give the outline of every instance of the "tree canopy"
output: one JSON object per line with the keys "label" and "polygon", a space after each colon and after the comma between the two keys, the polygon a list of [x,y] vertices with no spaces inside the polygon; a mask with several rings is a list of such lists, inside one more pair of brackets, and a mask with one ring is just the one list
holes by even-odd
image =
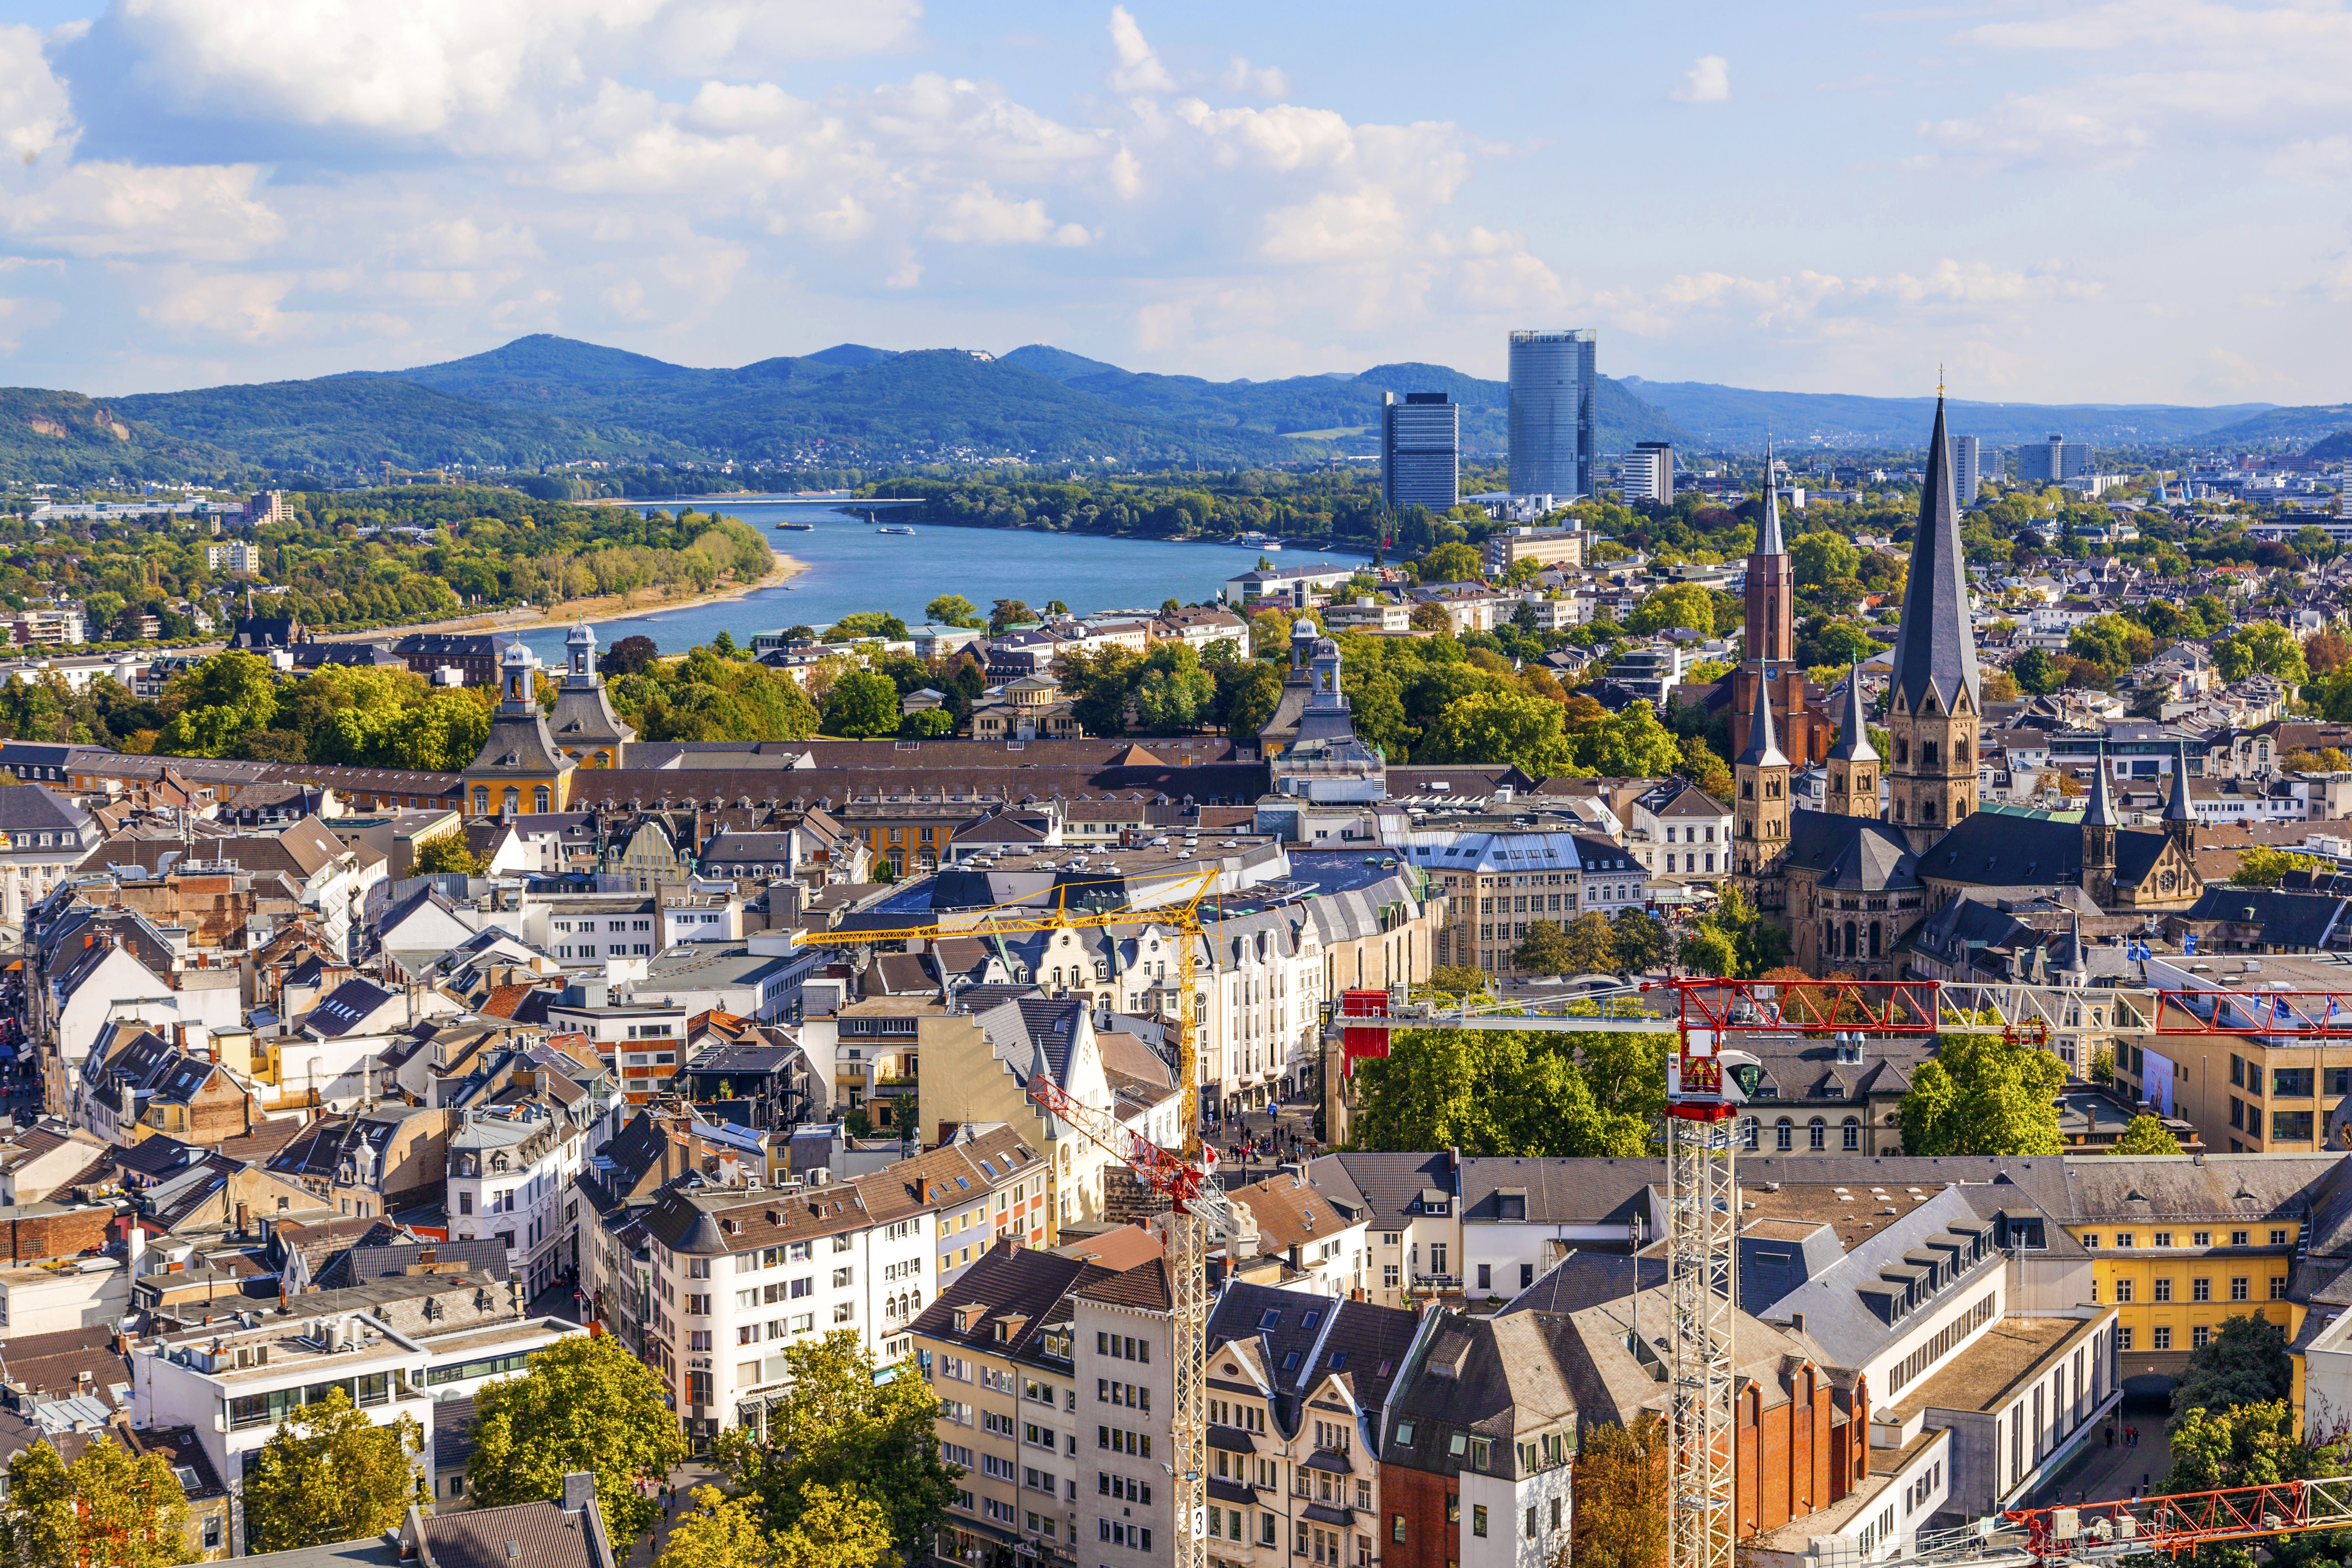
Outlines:
{"label": "tree canopy", "polygon": [[275,1552],[377,1535],[399,1524],[411,1503],[430,1503],[422,1470],[411,1460],[425,1442],[421,1426],[410,1415],[379,1426],[355,1406],[343,1388],[332,1387],[324,1399],[294,1410],[266,1442],[244,1485],[247,1548],[253,1552]]}
{"label": "tree canopy", "polygon": [[2054,1154],[2062,1149],[2055,1097],[2067,1080],[2063,1065],[2048,1050],[1988,1035],[1947,1035],[1940,1037],[1935,1056],[1913,1071],[1913,1087],[1902,1097],[1896,1112],[1906,1154],[1916,1156],[1950,1154]]}
{"label": "tree canopy", "polygon": [[738,1492],[752,1503],[773,1541],[787,1551],[795,1538],[812,1543],[801,1556],[779,1558],[795,1568],[828,1568],[870,1561],[854,1555],[830,1559],[821,1554],[831,1542],[854,1553],[872,1535],[862,1522],[875,1508],[887,1519],[887,1542],[902,1553],[914,1553],[932,1542],[961,1471],[943,1462],[934,1427],[940,1401],[924,1379],[903,1374],[877,1380],[875,1361],[853,1330],[785,1345],[789,1390],[772,1409],[764,1442],[738,1426],[721,1434],[714,1458]]}
{"label": "tree canopy", "polygon": [[1670,1497],[1667,1462],[1671,1438],[1664,1422],[1655,1412],[1643,1412],[1630,1429],[1610,1422],[1594,1422],[1582,1431],[1576,1458],[1575,1504],[1566,1560],[1580,1568],[1664,1568]]}
{"label": "tree canopy", "polygon": [[2119,1140],[2110,1152],[2118,1155],[2173,1155],[2184,1153],[2183,1148],[2176,1136],[2168,1131],[2161,1118],[2152,1113],[2143,1112],[2133,1119]]}
{"label": "tree canopy", "polygon": [[69,1468],[47,1441],[36,1441],[8,1461],[5,1496],[0,1496],[0,1568],[160,1568],[195,1562],[200,1554],[186,1537],[189,1509],[168,1459],[159,1453],[134,1455],[103,1432],[91,1440]]}
{"label": "tree canopy", "polygon": [[1650,1144],[1652,1113],[1663,1104],[1666,1043],[1664,1036],[1588,1035],[1476,1030],[1431,1030],[1395,1034],[1388,1056],[1359,1064],[1360,1102],[1352,1125],[1356,1143],[1367,1149],[1406,1150],[1451,1145],[1484,1155],[1640,1155]]}
{"label": "tree canopy", "polygon": [[489,1506],[559,1496],[564,1474],[590,1472],[596,1476],[598,1506],[615,1545],[633,1543],[654,1528],[659,1506],[638,1491],[640,1482],[659,1482],[687,1456],[685,1440],[658,1375],[610,1336],[574,1336],[536,1352],[525,1374],[486,1384],[477,1394],[476,1456],[469,1468],[468,1491],[477,1503]]}

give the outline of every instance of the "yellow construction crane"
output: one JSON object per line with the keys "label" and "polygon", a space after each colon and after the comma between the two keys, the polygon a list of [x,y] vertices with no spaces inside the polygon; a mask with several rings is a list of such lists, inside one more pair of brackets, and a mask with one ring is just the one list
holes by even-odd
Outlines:
{"label": "yellow construction crane", "polygon": [[1162,907],[1069,910],[1072,890],[1083,898],[1087,883],[1061,884],[1050,911],[1029,905],[998,905],[958,914],[957,922],[869,931],[802,931],[793,937],[797,946],[852,947],[953,937],[1022,934],[1064,930],[1163,925],[1179,932],[1176,1017],[1181,1150],[1165,1150],[1123,1127],[1115,1114],[1074,1100],[1043,1074],[1032,1079],[1028,1092],[1045,1110],[1098,1145],[1172,1201],[1167,1225],[1171,1300],[1172,1383],[1171,1475],[1175,1484],[1175,1568],[1204,1568],[1208,1456],[1205,1390],[1208,1220],[1224,1214],[1223,1194],[1213,1179],[1213,1151],[1204,1151],[1200,1133],[1196,1033],[1200,1006],[1192,981],[1206,931],[1199,908],[1214,888],[1221,868],[1212,867],[1188,881],[1189,895]]}

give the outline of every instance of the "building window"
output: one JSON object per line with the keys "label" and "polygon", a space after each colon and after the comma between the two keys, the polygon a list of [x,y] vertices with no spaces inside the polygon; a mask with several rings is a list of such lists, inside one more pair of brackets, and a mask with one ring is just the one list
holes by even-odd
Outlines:
{"label": "building window", "polygon": [[2211,1282],[2210,1279],[2200,1278],[2192,1279],[2192,1289],[2191,1300],[2200,1302],[2210,1301],[2211,1298]]}
{"label": "building window", "polygon": [[1782,1118],[1776,1124],[1776,1149],[1780,1152],[1788,1152],[1793,1150],[1794,1126],[1791,1119]]}
{"label": "building window", "polygon": [[1861,1126],[1858,1119],[1851,1116],[1845,1119],[1843,1124],[1843,1147],[1845,1152],[1859,1152],[1861,1136]]}
{"label": "building window", "polygon": [[1816,1116],[1810,1121],[1808,1131],[1810,1151],[1820,1152],[1826,1150],[1827,1125],[1824,1119]]}
{"label": "building window", "polygon": [[1473,1534],[1476,1537],[1485,1538],[1488,1533],[1488,1510],[1486,1505],[1473,1505],[1472,1513]]}
{"label": "building window", "polygon": [[2249,1277],[2233,1277],[2231,1280],[2230,1299],[2233,1301],[2243,1301],[2251,1299],[2250,1281]]}
{"label": "building window", "polygon": [[2203,1349],[2210,1341],[2210,1328],[2200,1324],[2191,1328],[2191,1349]]}
{"label": "building window", "polygon": [[2172,1328],[2166,1325],[2157,1325],[2152,1330],[2152,1349],[2158,1351],[2168,1351],[2172,1345]]}

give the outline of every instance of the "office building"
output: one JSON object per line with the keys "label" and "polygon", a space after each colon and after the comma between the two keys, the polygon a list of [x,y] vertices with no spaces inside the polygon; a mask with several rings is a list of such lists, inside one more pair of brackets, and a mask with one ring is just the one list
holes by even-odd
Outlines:
{"label": "office building", "polygon": [[1948,437],[1950,461],[1957,503],[1964,509],[1973,504],[1978,498],[1981,482],[1981,448],[1979,437],[1965,435],[1953,435]]}
{"label": "office building", "polygon": [[1674,498],[1675,455],[1670,443],[1647,441],[1637,443],[1634,450],[1624,458],[1621,473],[1621,490],[1623,501],[1630,506],[1644,500],[1669,505]]}
{"label": "office building", "polygon": [[1458,502],[1459,406],[1441,393],[1408,393],[1401,403],[1393,393],[1384,393],[1381,415],[1381,481],[1383,504],[1391,507],[1420,505],[1442,514]]}
{"label": "office building", "polygon": [[2092,453],[2087,443],[2065,441],[2061,434],[2053,433],[2044,443],[2022,445],[2017,448],[2017,479],[2022,483],[2054,484],[2092,472]]}
{"label": "office building", "polygon": [[1580,330],[1558,331],[1521,331],[1509,334],[1508,382],[1509,490],[1515,494],[1547,492],[1562,499],[1591,497],[1597,381],[1595,331]]}

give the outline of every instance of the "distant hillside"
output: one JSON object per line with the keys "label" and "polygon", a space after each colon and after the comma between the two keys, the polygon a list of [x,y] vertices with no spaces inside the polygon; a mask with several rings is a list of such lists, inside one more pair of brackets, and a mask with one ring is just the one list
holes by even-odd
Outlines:
{"label": "distant hillside", "polygon": [[1002,362],[1017,365],[1058,381],[1068,382],[1083,376],[1118,372],[1120,367],[1040,343],[1026,345],[999,356]]}
{"label": "distant hillside", "polygon": [[204,443],[161,430],[117,403],[100,403],[79,394],[40,389],[0,388],[0,474],[35,483],[92,484],[117,478],[131,480],[172,480],[215,472],[229,461],[226,455]]}
{"label": "distant hillside", "polygon": [[[1768,431],[1790,445],[1900,448],[1920,447],[1933,423],[1934,397],[1886,398],[1752,390],[1697,383],[1657,383],[1629,376],[1625,387],[1696,433],[1702,446],[1760,447]],[[2222,437],[2221,428],[2272,406],[2257,404],[2201,408],[2171,405],[1996,404],[1953,399],[1947,414],[1953,433],[1975,435],[1988,444],[2005,446],[2044,439],[2053,431],[2095,445],[2161,444]]]}
{"label": "distant hillside", "polygon": [[2208,437],[2217,445],[2252,445],[2273,442],[2303,442],[2326,437],[2352,425],[2352,405],[2269,407],[2253,416],[2212,430]]}
{"label": "distant hillside", "polygon": [[[1465,453],[1493,459],[1507,450],[1507,386],[1441,365],[1403,363],[1339,374],[1224,382],[1136,372],[1038,343],[992,359],[952,349],[893,352],[854,343],[729,368],[698,368],[547,334],[533,334],[478,355],[399,371],[131,396],[98,403],[72,393],[0,390],[0,476],[54,481],[190,477],[242,467],[349,473],[386,462],[408,469],[457,461],[525,468],[581,458],[669,463],[722,456],[755,463],[813,458],[851,467],[1015,455],[1039,461],[1262,463],[1371,450],[1383,392],[1444,391],[1461,405]],[[1863,398],[1603,378],[1598,393],[1598,447],[1614,454],[1643,439],[1668,439],[1685,451],[1759,445],[1768,425],[1788,443],[1916,449],[1930,422],[1933,400]],[[2311,440],[2352,425],[2352,409],[1954,404],[1953,427],[2002,446],[2059,431],[2093,443]]]}
{"label": "distant hillside", "polygon": [[540,412],[507,407],[389,377],[346,375],[307,381],[227,386],[178,393],[142,395],[112,400],[116,409],[182,441],[196,442],[251,464],[279,469],[319,468],[347,471],[384,462],[415,469],[453,461],[522,467],[578,457],[614,457],[643,450],[646,443],[633,433],[608,434]]}
{"label": "distant hillside", "polygon": [[2352,429],[2339,429],[2315,444],[2305,452],[2304,457],[2325,461],[2339,461],[2352,458]]}

